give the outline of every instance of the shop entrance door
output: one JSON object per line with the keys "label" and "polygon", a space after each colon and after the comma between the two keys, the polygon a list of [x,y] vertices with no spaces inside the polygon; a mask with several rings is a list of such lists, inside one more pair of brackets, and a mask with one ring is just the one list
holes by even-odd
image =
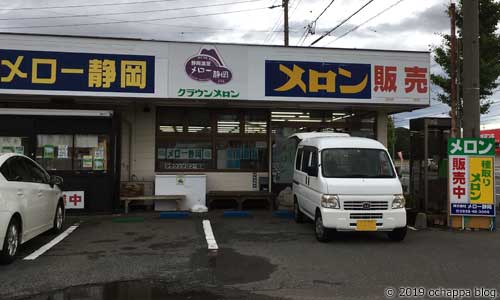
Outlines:
{"label": "shop entrance door", "polygon": [[116,146],[118,127],[114,118],[98,117],[26,116],[0,116],[0,152],[15,152],[25,154],[40,163],[51,175],[61,176],[64,180],[62,188],[65,193],[67,210],[75,212],[88,212],[109,211],[118,206],[116,197],[118,189],[116,178],[119,178],[116,163]]}

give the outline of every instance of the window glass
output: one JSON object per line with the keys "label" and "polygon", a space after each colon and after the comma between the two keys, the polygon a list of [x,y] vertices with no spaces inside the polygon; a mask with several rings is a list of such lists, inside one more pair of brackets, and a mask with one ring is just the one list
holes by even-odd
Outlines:
{"label": "window glass", "polygon": [[384,150],[374,149],[326,149],[322,151],[322,168],[324,177],[349,178],[394,178],[395,176],[389,157]]}
{"label": "window glass", "polygon": [[0,171],[5,178],[5,179],[9,181],[13,181],[17,180],[16,177],[19,176],[15,171],[16,170],[15,166],[14,161],[16,158],[10,158],[0,167]]}
{"label": "window glass", "polygon": [[187,113],[187,121],[188,125],[187,130],[188,133],[211,133],[211,125],[210,112],[207,110],[189,110]]}
{"label": "window glass", "polygon": [[41,164],[41,166],[48,170],[72,170],[73,137],[73,135],[56,135],[37,135],[36,161]]}
{"label": "window glass", "polygon": [[0,139],[0,154],[9,153],[14,153],[27,155],[29,154],[29,150],[28,143],[29,139],[26,137],[9,137],[1,136]]}
{"label": "window glass", "polygon": [[107,135],[75,135],[75,144],[73,164],[74,170],[78,170],[107,171],[109,139]]}
{"label": "window glass", "polygon": [[267,132],[267,114],[264,112],[250,112],[245,114],[245,119],[244,117],[245,123],[244,122],[245,133],[248,134],[266,134]]}
{"label": "window glass", "polygon": [[267,143],[264,141],[242,141],[227,140],[217,142],[217,169],[239,169],[246,170],[250,169],[255,170],[263,170],[267,168]]}
{"label": "window glass", "polygon": [[317,168],[318,164],[318,155],[317,150],[312,150],[314,151],[311,151],[309,167],[313,168]]}
{"label": "window glass", "polygon": [[302,148],[298,150],[295,164],[295,168],[298,170],[302,169],[301,168],[301,162],[303,150]]}
{"label": "window glass", "polygon": [[20,158],[22,161],[25,167],[28,171],[30,173],[32,182],[39,183],[48,183],[50,178],[49,178],[48,174],[33,162],[31,160],[24,158]]}
{"label": "window glass", "polygon": [[307,172],[307,167],[309,166],[310,160],[311,151],[308,149],[304,149],[303,151],[302,166],[301,170],[304,172]]}
{"label": "window glass", "polygon": [[185,116],[184,111],[176,109],[159,109],[158,114],[158,121],[159,131],[165,133],[184,133],[184,118]]}
{"label": "window glass", "polygon": [[217,131],[218,133],[239,134],[240,132],[240,124],[239,115],[235,113],[236,114],[220,114],[218,115],[217,124]]}
{"label": "window glass", "polygon": [[4,176],[8,181],[13,181],[32,182],[33,180],[31,173],[27,166],[24,162],[25,159],[21,157],[12,157],[3,164],[1,170],[0,170]]}
{"label": "window glass", "polygon": [[180,169],[213,169],[213,162],[212,143],[208,141],[172,141],[170,142],[163,142],[158,145],[157,152],[157,169],[161,171],[166,171]]}

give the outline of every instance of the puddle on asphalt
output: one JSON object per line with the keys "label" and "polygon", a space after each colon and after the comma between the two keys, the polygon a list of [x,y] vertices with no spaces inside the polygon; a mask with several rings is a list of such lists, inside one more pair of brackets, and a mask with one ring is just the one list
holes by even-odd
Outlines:
{"label": "puddle on asphalt", "polygon": [[24,298],[26,300],[188,300],[217,300],[222,298],[218,295],[206,291],[197,291],[181,292],[177,293],[169,291],[165,285],[159,282],[151,281],[125,281],[121,282],[115,282],[97,285],[89,285],[72,287],[62,290],[50,293]]}
{"label": "puddle on asphalt", "polygon": [[256,256],[243,255],[231,249],[225,248],[220,249],[216,252],[207,255],[207,249],[201,249],[194,253],[191,259],[192,266],[196,268],[205,268],[208,270],[209,282],[215,285],[227,285],[242,284],[269,279],[270,275],[276,270],[276,265],[271,264],[268,260],[262,257]]}

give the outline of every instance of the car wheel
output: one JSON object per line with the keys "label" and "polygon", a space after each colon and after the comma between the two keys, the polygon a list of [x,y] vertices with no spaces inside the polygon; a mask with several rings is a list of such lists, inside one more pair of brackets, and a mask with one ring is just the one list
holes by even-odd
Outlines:
{"label": "car wheel", "polygon": [[294,218],[296,223],[303,223],[305,219],[304,216],[304,215],[300,210],[299,205],[297,200],[295,200],[294,203]]}
{"label": "car wheel", "polygon": [[56,209],[53,225],[53,227],[52,231],[55,233],[59,233],[62,231],[64,222],[64,210],[62,204],[58,204],[57,208]]}
{"label": "car wheel", "polygon": [[329,229],[324,227],[321,214],[320,212],[317,212],[315,218],[315,231],[316,239],[320,242],[328,242],[329,240],[329,234],[330,230]]}
{"label": "car wheel", "polygon": [[402,241],[404,240],[407,233],[407,226],[401,228],[397,228],[392,231],[388,232],[388,236],[391,240],[396,241]]}
{"label": "car wheel", "polygon": [[9,224],[7,230],[5,237],[2,251],[0,253],[0,263],[5,264],[11,263],[15,258],[15,254],[16,256],[21,240],[21,236],[20,227],[16,219],[12,219]]}

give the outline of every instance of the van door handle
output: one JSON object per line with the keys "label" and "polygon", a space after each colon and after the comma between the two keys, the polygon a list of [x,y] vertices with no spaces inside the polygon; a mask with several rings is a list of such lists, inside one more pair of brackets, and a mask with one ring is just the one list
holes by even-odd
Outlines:
{"label": "van door handle", "polygon": [[15,194],[18,196],[23,196],[24,195],[23,192],[19,191]]}
{"label": "van door handle", "polygon": [[42,197],[43,193],[42,192],[38,192],[38,197]]}

